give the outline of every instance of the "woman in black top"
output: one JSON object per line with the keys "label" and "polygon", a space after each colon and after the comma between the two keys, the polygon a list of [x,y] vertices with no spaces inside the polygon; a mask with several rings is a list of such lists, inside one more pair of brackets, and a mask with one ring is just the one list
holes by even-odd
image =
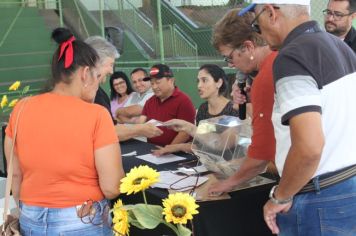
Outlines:
{"label": "woman in black top", "polygon": [[[227,77],[223,69],[217,65],[211,64],[206,64],[200,67],[197,78],[197,85],[199,96],[207,102],[201,104],[197,112],[196,119],[196,125],[198,125],[201,120],[203,120],[223,115],[238,116],[238,110],[234,109],[232,101],[225,97],[228,90],[228,82]],[[158,156],[169,153],[181,151],[190,152],[191,150],[191,143],[184,143],[178,144],[167,145],[164,147],[157,147],[157,150],[153,150],[153,154]],[[177,122],[186,127],[185,131],[192,136],[194,136],[196,128],[192,123],[186,122],[182,120],[174,120]]]}

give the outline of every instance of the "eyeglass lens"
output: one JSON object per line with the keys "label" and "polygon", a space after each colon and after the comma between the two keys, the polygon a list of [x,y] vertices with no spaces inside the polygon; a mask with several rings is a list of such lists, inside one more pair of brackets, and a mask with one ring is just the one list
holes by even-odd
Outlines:
{"label": "eyeglass lens", "polygon": [[257,21],[260,16],[265,10],[265,8],[261,10],[255,17],[252,21],[251,24],[251,26],[253,30],[254,31],[260,34],[261,34],[261,31],[259,26],[257,22]]}
{"label": "eyeglass lens", "polygon": [[223,60],[228,63],[232,63],[233,59],[233,54],[235,50],[236,49],[232,49],[232,50],[229,55],[230,56],[223,56]]}
{"label": "eyeglass lens", "polygon": [[334,16],[332,17],[336,20],[341,20],[343,17],[348,16],[354,13],[352,12],[351,12],[347,14],[341,12],[329,10],[330,9],[327,9],[323,10],[323,12],[324,16],[329,17]]}

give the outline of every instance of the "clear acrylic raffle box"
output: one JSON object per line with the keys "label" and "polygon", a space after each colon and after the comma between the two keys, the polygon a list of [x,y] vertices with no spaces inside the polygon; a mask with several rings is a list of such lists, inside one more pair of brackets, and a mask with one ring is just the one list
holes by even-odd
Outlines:
{"label": "clear acrylic raffle box", "polygon": [[234,174],[239,168],[246,155],[247,149],[251,142],[251,128],[249,120],[241,120],[237,117],[229,116],[221,116],[200,121],[195,135],[193,140],[192,149],[194,154],[199,158],[201,163],[209,170],[215,172],[219,178],[226,178]]}

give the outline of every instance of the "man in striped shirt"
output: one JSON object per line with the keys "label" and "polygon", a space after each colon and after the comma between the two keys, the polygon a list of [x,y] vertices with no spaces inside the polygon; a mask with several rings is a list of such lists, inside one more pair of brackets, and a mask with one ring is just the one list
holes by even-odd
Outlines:
{"label": "man in striped shirt", "polygon": [[341,233],[347,235],[355,234],[356,203],[356,125],[354,121],[356,114],[356,92],[356,57],[353,51],[337,37],[321,30],[316,21],[310,21],[309,11],[310,0],[252,0],[252,4],[242,11],[253,10],[256,15],[251,25],[255,30],[260,32],[272,49],[279,50],[279,54],[275,60],[273,67],[275,86],[275,114],[280,114],[282,124],[289,126],[291,136],[283,140],[276,129],[277,152],[276,165],[281,177],[280,183],[272,188],[269,199],[264,208],[264,218],[271,231],[280,235],[298,235],[302,236],[313,235],[335,235]]}

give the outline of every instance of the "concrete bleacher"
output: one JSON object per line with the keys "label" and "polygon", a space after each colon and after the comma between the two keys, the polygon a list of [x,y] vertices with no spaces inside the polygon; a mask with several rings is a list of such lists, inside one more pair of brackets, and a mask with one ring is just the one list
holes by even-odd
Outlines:
{"label": "concrete bleacher", "polygon": [[55,44],[50,39],[50,31],[46,26],[43,18],[39,13],[39,9],[28,7],[23,8],[19,7],[2,7],[0,6],[0,95],[6,93],[9,85],[18,80],[22,82],[23,86],[30,85],[31,88],[30,93],[34,93],[43,88],[44,82],[50,76],[50,62]]}

